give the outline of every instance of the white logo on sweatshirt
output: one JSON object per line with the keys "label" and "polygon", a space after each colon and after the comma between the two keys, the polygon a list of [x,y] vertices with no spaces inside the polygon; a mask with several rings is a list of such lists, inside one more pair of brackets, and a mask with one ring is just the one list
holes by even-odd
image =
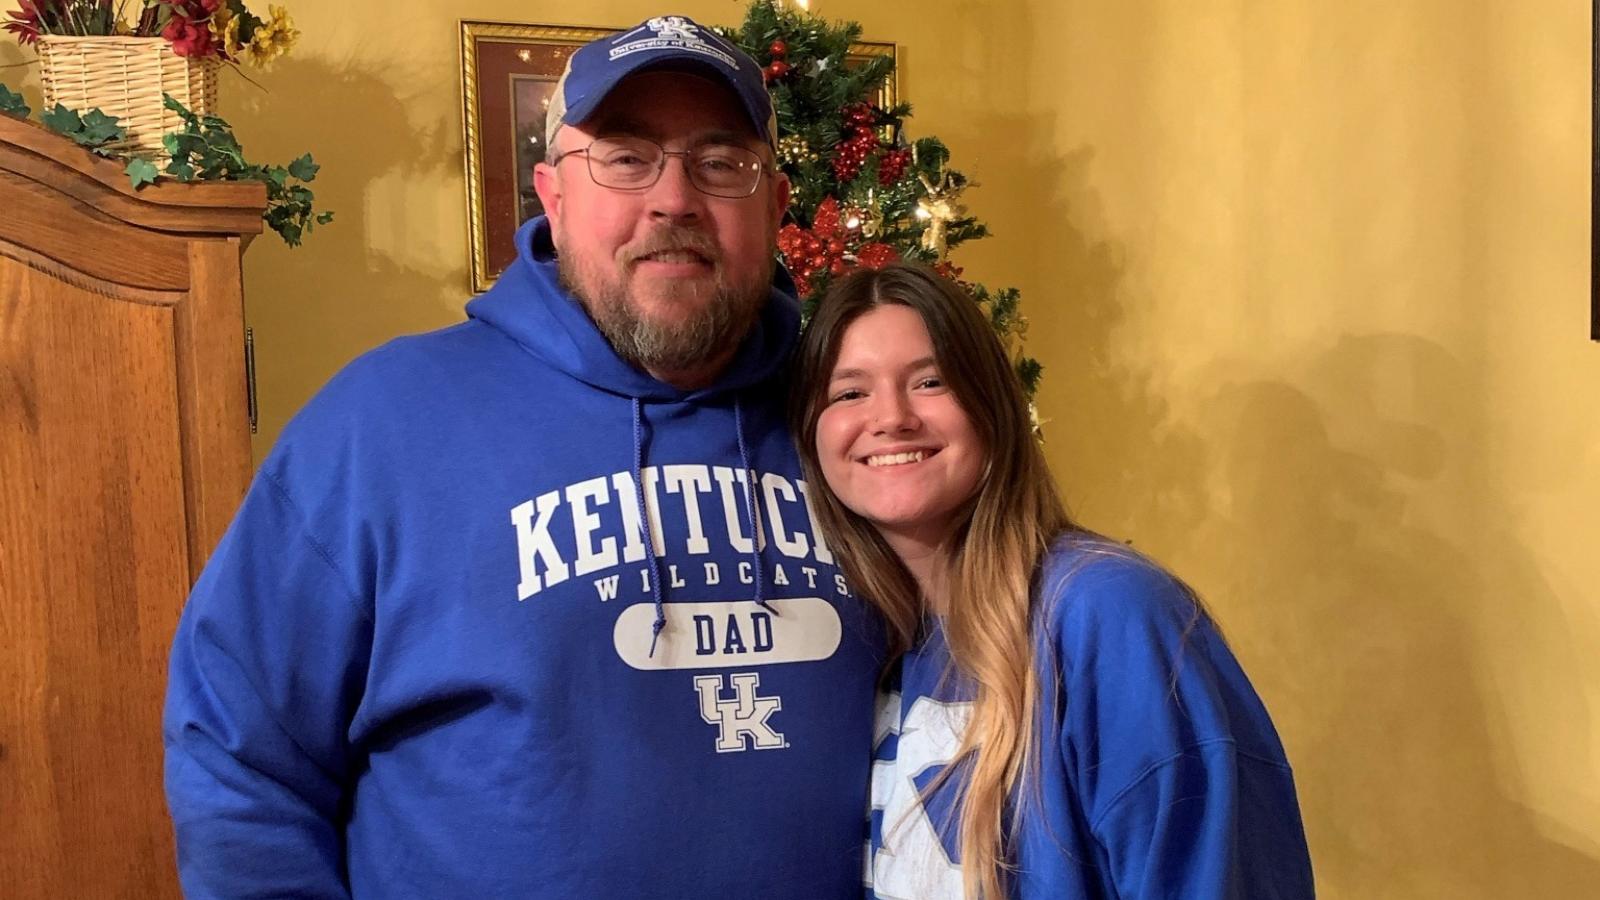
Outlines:
{"label": "white logo on sweatshirt", "polygon": [[772,599],[764,607],[748,599],[729,601],[703,601],[675,600],[664,605],[665,625],[657,635],[652,627],[656,617],[655,605],[648,601],[629,605],[617,618],[613,630],[614,647],[620,659],[634,669],[648,671],[717,669],[808,662],[831,658],[842,641],[843,625],[837,609],[821,597]]}
{"label": "white logo on sweatshirt", "polygon": [[[762,697],[757,694],[760,682],[760,675],[754,671],[729,675],[734,692],[733,699],[722,699],[723,677],[719,675],[697,676],[693,681],[699,697],[700,715],[705,722],[718,727],[719,733],[715,746],[717,753],[743,752],[752,746],[757,750],[782,749],[788,746],[782,734],[766,723],[772,714],[782,709],[781,697]],[[747,734],[751,740],[748,746],[744,739]]]}
{"label": "white logo on sweatshirt", "polygon": [[897,720],[902,696],[897,692],[880,697],[876,744],[888,733],[898,732],[895,759],[874,761],[872,777],[872,808],[882,811],[882,845],[869,861],[868,882],[878,900],[960,900],[963,896],[961,869],[948,856],[916,782],[920,775],[950,764],[972,716],[972,702],[942,702],[926,696],[918,698],[902,722]]}
{"label": "white logo on sweatshirt", "polygon": [[[775,473],[742,472],[733,467],[682,464],[645,467],[642,471],[644,520],[640,512],[640,491],[631,472],[625,471],[583,479],[523,501],[509,509],[509,520],[516,536],[518,563],[517,600],[525,601],[572,578],[591,577],[598,600],[617,600],[627,588],[619,569],[647,562],[647,555],[674,560],[659,573],[668,588],[679,589],[697,577],[705,587],[736,578],[743,584],[754,584],[757,577],[774,586],[787,586],[792,579],[805,579],[807,589],[817,589],[822,571],[808,562],[832,568],[836,561],[815,523],[816,517],[805,482]],[[728,564],[727,556],[743,558],[770,545],[778,551],[769,568],[757,573],[744,562]],[[643,592],[653,590],[647,564],[637,570]],[[841,575],[830,573],[839,596],[848,594]],[[669,546],[665,534],[683,534]]]}

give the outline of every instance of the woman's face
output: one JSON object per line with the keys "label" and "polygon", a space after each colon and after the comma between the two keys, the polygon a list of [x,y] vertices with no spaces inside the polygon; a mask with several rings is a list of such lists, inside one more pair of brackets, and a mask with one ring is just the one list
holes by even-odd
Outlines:
{"label": "woman's face", "polygon": [[816,450],[827,484],[846,507],[873,524],[895,549],[913,544],[932,548],[948,537],[955,526],[955,513],[975,492],[985,464],[984,451],[971,422],[940,374],[929,333],[919,313],[909,307],[891,304],[877,307],[855,319],[845,330],[817,423]]}

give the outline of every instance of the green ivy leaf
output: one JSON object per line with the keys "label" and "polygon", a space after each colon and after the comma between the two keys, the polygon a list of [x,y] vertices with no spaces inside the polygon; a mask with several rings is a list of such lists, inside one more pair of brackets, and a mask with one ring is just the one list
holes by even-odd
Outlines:
{"label": "green ivy leaf", "polygon": [[120,125],[116,117],[109,116],[97,108],[90,111],[81,117],[84,129],[82,144],[97,146],[126,137],[126,128]]}
{"label": "green ivy leaf", "polygon": [[298,246],[315,224],[332,222],[332,212],[315,213],[313,192],[299,184],[291,184],[291,179],[307,183],[314,178],[319,168],[308,153],[287,166],[266,166],[250,163],[245,159],[242,147],[226,121],[215,115],[197,116],[170,95],[164,95],[164,105],[183,119],[183,128],[164,137],[164,146],[172,158],[166,172],[180,180],[254,180],[262,182],[267,190],[267,208],[263,215],[264,223],[291,247]]}
{"label": "green ivy leaf", "polygon": [[4,85],[0,83],[0,113],[26,119],[31,111],[21,94],[12,92]]}
{"label": "green ivy leaf", "polygon": [[58,103],[53,109],[42,113],[39,120],[48,128],[60,134],[72,137],[82,130],[82,121],[78,113]]}
{"label": "green ivy leaf", "polygon": [[314,180],[321,167],[313,162],[312,155],[308,153],[293,161],[288,167],[288,173],[300,181],[309,182]]}
{"label": "green ivy leaf", "polygon": [[148,159],[140,157],[136,157],[129,160],[125,172],[129,177],[133,188],[137,189],[145,184],[155,183],[159,176],[159,171],[153,162]]}
{"label": "green ivy leaf", "polygon": [[177,114],[189,125],[194,126],[198,123],[197,117],[172,95],[163,92],[163,107]]}
{"label": "green ivy leaf", "polygon": [[101,155],[112,155],[105,145],[125,137],[126,129],[117,123],[117,119],[95,109],[83,115],[58,103],[55,108],[41,115],[41,121],[50,129]]}

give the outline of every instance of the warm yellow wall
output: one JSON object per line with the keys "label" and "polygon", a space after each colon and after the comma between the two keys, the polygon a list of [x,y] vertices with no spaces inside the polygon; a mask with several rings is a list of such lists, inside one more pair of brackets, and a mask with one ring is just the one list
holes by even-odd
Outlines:
{"label": "warm yellow wall", "polygon": [[1053,462],[1083,518],[1147,547],[1188,575],[1211,601],[1274,711],[1297,768],[1323,896],[1339,898],[1600,898],[1600,345],[1588,342],[1589,4],[1572,2],[1100,2],[1032,0],[1017,7],[1025,95],[1010,102],[1023,176],[1038,189],[1005,250],[1030,298],[1034,347],[1052,364],[1044,398]]}
{"label": "warm yellow wall", "polygon": [[[981,185],[967,199],[999,234],[962,254],[970,276],[1024,287],[1035,353],[1049,366],[1042,398],[1052,460],[1080,517],[1167,560],[1205,593],[1274,712],[1297,769],[1324,898],[1571,898],[1600,897],[1600,430],[1600,345],[1587,342],[1589,20],[1586,3],[1415,0],[1407,3],[940,0],[918,3],[819,0],[824,14],[863,20],[868,37],[902,44],[902,90],[917,104],[914,131],[941,135]],[[341,219],[294,253],[265,237],[247,255],[247,301],[258,344],[263,452],[288,416],[345,360],[392,335],[456,321],[466,286],[456,19],[461,17],[575,24],[626,24],[666,10],[650,0],[586,2],[292,1],[304,38],[298,53],[262,79],[270,94],[233,82],[224,102],[253,155],[285,160],[307,148],[326,166],[317,190]],[[737,22],[742,2],[694,0],[675,7],[703,22]]]}

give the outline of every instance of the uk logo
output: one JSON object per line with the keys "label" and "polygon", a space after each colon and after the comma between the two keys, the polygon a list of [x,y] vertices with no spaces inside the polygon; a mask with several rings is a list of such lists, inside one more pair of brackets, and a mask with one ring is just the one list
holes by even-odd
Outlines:
{"label": "uk logo", "polygon": [[647,27],[656,32],[659,38],[666,39],[673,39],[689,41],[698,39],[694,32],[695,27],[680,16],[653,17],[647,21]]}
{"label": "uk logo", "polygon": [[[615,38],[608,56],[614,60],[639,52],[673,50],[682,50],[714,58],[731,69],[738,70],[738,60],[729,52],[732,47],[712,32],[701,33],[699,26],[681,16],[663,16],[649,19],[645,24]],[[640,36],[646,29],[654,33],[648,36]]]}
{"label": "uk logo", "polygon": [[694,683],[698,696],[700,714],[705,723],[718,727],[718,738],[715,746],[718,753],[740,752],[753,747],[759,750],[782,749],[788,746],[783,734],[774,730],[766,721],[783,707],[781,698],[775,696],[763,697],[757,694],[761,678],[757,672],[733,673],[729,677],[733,692],[733,698],[723,698],[724,684],[722,675],[695,676]]}

